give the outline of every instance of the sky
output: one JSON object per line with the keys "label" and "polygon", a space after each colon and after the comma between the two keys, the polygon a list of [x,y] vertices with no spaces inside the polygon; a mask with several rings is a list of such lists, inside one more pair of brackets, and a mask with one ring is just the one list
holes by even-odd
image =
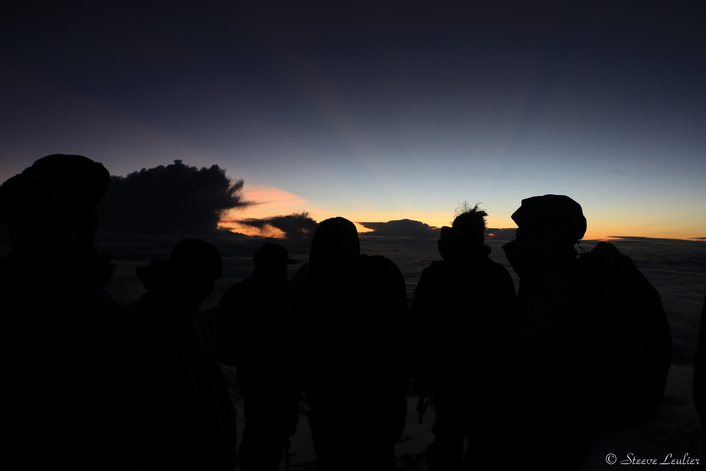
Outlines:
{"label": "sky", "polygon": [[54,153],[82,154],[101,162],[116,176],[177,161],[196,167],[220,166],[232,180],[244,180],[242,199],[252,201],[225,219],[265,218],[305,211],[318,221],[340,215],[362,224],[411,218],[436,227],[449,224],[461,203],[478,204],[489,213],[489,227],[515,228],[510,216],[524,198],[549,193],[569,195],[582,205],[589,224],[586,239],[619,236],[706,238],[706,26],[699,2],[461,2],[440,6],[422,2],[384,2],[383,6],[361,2],[322,6],[311,2],[122,2],[25,2],[4,8],[1,21],[0,182],[21,171],[39,157]]}

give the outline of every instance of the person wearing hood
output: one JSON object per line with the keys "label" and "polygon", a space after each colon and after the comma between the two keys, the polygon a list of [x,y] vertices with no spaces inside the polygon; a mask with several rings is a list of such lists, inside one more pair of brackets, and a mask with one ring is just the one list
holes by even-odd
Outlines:
{"label": "person wearing hood", "polygon": [[[430,470],[453,470],[490,465],[485,459],[495,460],[508,421],[504,416],[506,390],[499,371],[497,347],[509,331],[515,306],[515,287],[507,269],[489,258],[490,247],[484,244],[485,218],[487,214],[476,206],[456,217],[451,227],[442,227],[438,247],[442,260],[436,261],[423,270],[415,292],[410,315],[412,324],[415,365],[413,374],[414,386],[421,399],[433,396],[436,420],[432,428],[435,438],[433,443],[427,447],[426,456]],[[464,441],[467,437],[469,441],[464,464]]]}
{"label": "person wearing hood", "polygon": [[515,423],[516,455],[519,467],[540,463],[543,469],[580,470],[589,452],[593,437],[587,426],[587,393],[595,371],[596,358],[591,311],[592,306],[577,259],[578,253],[575,246],[585,234],[587,224],[580,205],[566,195],[545,195],[524,199],[520,208],[511,215],[518,227],[515,239],[503,246],[509,262],[520,279],[512,344],[512,367]]}
{"label": "person wearing hood", "polygon": [[297,347],[293,338],[289,321],[289,291],[287,285],[287,274],[288,266],[297,262],[290,258],[288,250],[278,244],[265,243],[252,256],[255,266],[250,277],[229,287],[224,293],[218,305],[215,334],[220,363],[237,368],[237,379],[242,391],[244,414],[246,421],[239,450],[239,463],[242,471],[259,470],[279,471],[283,453],[289,446],[289,437],[295,433],[297,424],[297,413],[301,389],[296,372],[295,364]]}
{"label": "person wearing hood", "polygon": [[4,314],[7,353],[5,366],[6,400],[12,409],[5,417],[5,427],[9,432],[5,459],[28,469],[62,468],[80,470],[126,468],[143,469],[147,452],[155,432],[153,417],[143,414],[148,406],[143,400],[143,393],[157,390],[164,385],[158,370],[152,369],[158,362],[158,355],[151,347],[152,331],[107,294],[105,287],[116,267],[94,247],[94,236],[103,217],[102,202],[110,181],[110,175],[103,165],[84,156],[54,154],[42,158],[0,186],[0,222],[8,226],[11,250],[0,262],[0,304]]}
{"label": "person wearing hood", "polygon": [[409,368],[405,347],[407,334],[405,281],[398,267],[386,257],[361,254],[357,230],[352,222],[340,216],[320,222],[312,238],[309,261],[304,275],[309,281],[301,286],[294,295],[291,320],[297,330],[295,337],[301,339],[301,365],[303,386],[310,405],[309,422],[320,471],[341,471],[365,469],[375,471],[391,471],[395,469],[394,444],[402,435],[406,417],[406,392],[409,381]]}
{"label": "person wearing hood", "polygon": [[236,433],[235,412],[209,331],[199,312],[199,307],[214,290],[214,284],[222,275],[222,260],[219,251],[208,242],[197,239],[187,239],[181,241],[174,247],[168,260],[155,259],[147,266],[137,268],[137,274],[147,291],[131,306],[139,315],[153,323],[167,339],[171,362],[164,367],[171,370],[170,385],[160,397],[166,408],[166,419],[162,425],[160,439],[152,452],[155,469],[176,470],[232,471],[236,462]]}

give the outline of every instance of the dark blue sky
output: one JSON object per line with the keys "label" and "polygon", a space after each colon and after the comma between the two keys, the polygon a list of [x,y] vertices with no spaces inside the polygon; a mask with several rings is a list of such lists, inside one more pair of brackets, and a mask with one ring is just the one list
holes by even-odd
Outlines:
{"label": "dark blue sky", "polygon": [[265,203],[241,217],[274,215],[293,210],[309,210],[317,220],[339,214],[360,222],[409,218],[437,225],[448,223],[460,201],[482,202],[494,226],[512,227],[509,216],[523,197],[548,193],[568,193],[585,207],[592,236],[625,235],[688,237],[706,236],[706,66],[706,24],[698,2],[611,2],[493,2],[493,6],[430,6],[415,2],[320,7],[306,2],[291,2],[289,7],[263,2],[244,7],[226,1],[207,5],[183,2],[29,2],[11,7],[2,16],[2,96],[0,103],[0,180],[4,180],[43,155],[59,152],[84,154],[103,162],[116,175],[181,159],[188,165],[223,167]]}

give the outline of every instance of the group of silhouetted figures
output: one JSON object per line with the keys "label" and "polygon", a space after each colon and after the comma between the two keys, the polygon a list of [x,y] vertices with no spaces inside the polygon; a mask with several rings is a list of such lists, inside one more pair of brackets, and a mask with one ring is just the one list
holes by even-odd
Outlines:
{"label": "group of silhouetted figures", "polygon": [[[0,263],[0,300],[4,322],[7,455],[27,469],[200,470],[252,470],[278,470],[297,426],[300,400],[306,397],[309,423],[319,471],[395,470],[394,446],[404,432],[410,383],[419,397],[420,414],[432,399],[435,409],[434,440],[424,452],[430,470],[523,469],[536,465],[543,469],[579,470],[600,431],[644,424],[660,404],[671,359],[671,337],[659,296],[630,260],[609,244],[600,244],[589,253],[579,254],[575,248],[587,228],[580,204],[563,195],[529,197],[512,216],[518,227],[516,239],[502,247],[521,282],[517,292],[508,270],[492,260],[484,238],[486,213],[476,207],[466,211],[441,230],[438,247],[441,258],[424,269],[409,308],[403,275],[391,259],[362,253],[354,223],[339,217],[321,221],[313,235],[308,262],[288,279],[289,252],[279,244],[264,243],[254,254],[252,276],[226,289],[210,322],[198,311],[224,270],[219,250],[203,240],[187,239],[175,245],[168,260],[155,260],[136,272],[147,291],[130,306],[120,306],[103,290],[115,267],[94,247],[93,239],[102,217],[101,202],[111,178],[102,165],[82,156],[54,155],[42,158],[0,187],[0,222],[8,226],[12,250]],[[235,366],[246,420],[240,446],[236,451],[236,414],[220,364]],[[704,341],[702,328],[694,380],[694,400],[704,419]]]}

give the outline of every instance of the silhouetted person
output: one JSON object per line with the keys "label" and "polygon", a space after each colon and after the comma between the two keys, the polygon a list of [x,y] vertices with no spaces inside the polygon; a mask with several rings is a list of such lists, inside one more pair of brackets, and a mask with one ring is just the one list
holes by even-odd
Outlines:
{"label": "silhouetted person", "polygon": [[464,439],[469,438],[466,468],[491,469],[497,462],[498,454],[504,452],[502,439],[509,423],[504,413],[508,405],[507,385],[503,383],[496,357],[496,343],[509,332],[515,305],[515,287],[507,269],[489,258],[490,248],[484,244],[485,213],[476,207],[458,216],[451,227],[442,227],[438,247],[443,260],[434,262],[423,271],[415,292],[411,313],[416,359],[413,377],[416,391],[423,397],[434,394],[436,420],[432,429],[436,439],[427,449],[427,459],[430,470],[454,471],[462,468]]}
{"label": "silhouetted person", "polygon": [[321,221],[313,236],[307,273],[311,282],[301,288],[294,298],[292,315],[294,324],[300,332],[304,388],[310,405],[309,421],[320,470],[395,470],[393,443],[401,437],[406,417],[406,391],[409,381],[408,361],[405,354],[406,328],[406,301],[404,280],[400,271],[390,260],[380,256],[361,255],[357,232],[353,223],[343,218],[338,217]]}
{"label": "silhouetted person", "polygon": [[0,222],[8,225],[12,251],[0,262],[0,304],[4,317],[6,337],[3,343],[6,349],[4,399],[11,410],[5,414],[5,460],[27,469],[111,469],[115,466],[136,469],[144,469],[146,453],[157,430],[156,422],[160,419],[142,398],[161,387],[157,359],[146,345],[152,334],[125,309],[117,305],[103,289],[115,268],[93,245],[94,236],[102,216],[101,202],[110,180],[109,172],[102,165],[82,156],[56,154],[39,159],[33,165],[4,183],[0,189]]}
{"label": "silhouetted person", "polygon": [[180,242],[175,246],[168,260],[153,260],[148,267],[138,267],[137,274],[147,290],[132,306],[134,310],[157,325],[167,337],[173,360],[173,373],[170,386],[163,396],[168,418],[163,424],[162,439],[155,451],[155,465],[158,469],[181,470],[214,470],[233,471],[236,459],[236,434],[235,413],[210,335],[198,311],[200,305],[214,290],[214,282],[222,275],[222,262],[220,254],[214,246],[202,240],[188,239]]}
{"label": "silhouetted person", "polygon": [[236,367],[238,382],[241,387],[244,403],[245,426],[239,451],[240,467],[243,471],[256,470],[279,470],[283,451],[288,448],[289,437],[295,433],[297,421],[297,410],[301,388],[294,370],[297,350],[289,324],[289,293],[286,285],[288,264],[297,263],[288,256],[288,251],[278,244],[268,243],[262,245],[253,256],[255,267],[251,276],[227,289],[221,299],[217,309],[216,336],[220,363]]}
{"label": "silhouetted person", "polygon": [[697,412],[699,414],[705,443],[706,443],[706,295],[701,313],[700,326],[698,341],[698,348],[694,364],[693,393],[693,397]]}
{"label": "silhouetted person", "polygon": [[517,426],[513,449],[520,465],[526,466],[539,462],[544,469],[579,470],[587,455],[593,438],[586,431],[586,393],[595,374],[595,352],[592,333],[591,301],[586,293],[574,245],[585,235],[586,221],[579,204],[564,195],[546,195],[525,199],[512,217],[518,226],[516,239],[503,246],[510,264],[521,279],[517,299],[516,330],[514,341],[514,385]]}

